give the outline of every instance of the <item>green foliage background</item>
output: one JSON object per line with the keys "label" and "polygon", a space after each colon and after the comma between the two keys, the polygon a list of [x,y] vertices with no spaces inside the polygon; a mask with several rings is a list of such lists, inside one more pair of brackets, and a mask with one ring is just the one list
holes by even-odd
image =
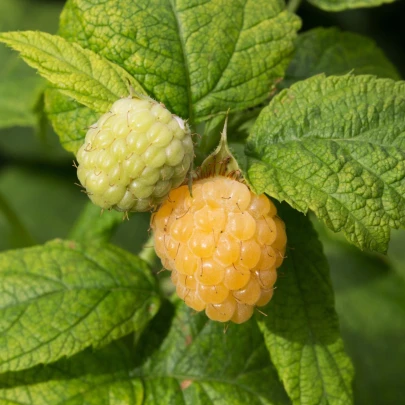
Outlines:
{"label": "green foliage background", "polygon": [[[304,32],[295,38],[301,22],[279,0],[233,2],[215,1],[201,12],[197,2],[151,1],[129,1],[118,10],[115,1],[69,0],[58,22],[64,2],[17,0],[3,0],[0,5],[0,31],[38,30],[62,35],[56,47],[54,38],[42,34],[1,36],[53,84],[49,85],[14,52],[0,44],[0,251],[0,385],[0,403],[9,404],[264,404],[405,404],[403,377],[405,369],[405,232],[393,229],[404,227],[404,82],[397,82],[402,76],[383,51],[395,56],[395,45],[382,49],[368,37],[334,28],[308,29],[326,22],[346,28],[363,26],[373,12],[362,9],[330,15],[313,7],[328,11],[379,5],[382,1],[311,0],[297,11],[304,21]],[[245,325],[224,327],[188,310],[180,301],[166,298],[172,291],[163,275],[154,276],[160,268],[144,247],[148,237],[149,214],[135,214],[125,223],[119,213],[107,212],[102,215],[73,184],[76,180],[70,152],[77,150],[89,124],[126,90],[126,81],[162,101],[173,111],[190,120],[203,136],[198,144],[197,159],[214,148],[224,121],[223,112],[230,108],[229,143],[253,188],[291,204],[282,203],[278,209],[287,226],[289,242],[288,258],[280,270],[276,293],[268,307]],[[348,186],[343,190],[330,190],[336,177]],[[328,162],[328,155],[342,159],[338,169]],[[380,10],[401,10],[398,2]],[[139,36],[133,37],[133,25],[140,27]],[[377,143],[364,145],[370,134]],[[278,95],[269,103],[269,90]],[[66,61],[73,66],[66,75]],[[332,122],[335,136],[328,136]]]}

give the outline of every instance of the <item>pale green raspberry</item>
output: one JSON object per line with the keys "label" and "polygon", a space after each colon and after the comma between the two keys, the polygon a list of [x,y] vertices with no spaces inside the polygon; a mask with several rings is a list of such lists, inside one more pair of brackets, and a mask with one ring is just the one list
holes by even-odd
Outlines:
{"label": "pale green raspberry", "polygon": [[87,132],[84,143],[77,153],[78,168],[77,175],[92,202],[105,209],[113,208],[119,211],[148,211],[160,204],[167,196],[171,189],[183,183],[192,163],[194,153],[190,130],[182,119],[172,114],[161,104],[147,97],[137,98],[131,96],[116,101],[109,112],[101,116],[97,122]]}

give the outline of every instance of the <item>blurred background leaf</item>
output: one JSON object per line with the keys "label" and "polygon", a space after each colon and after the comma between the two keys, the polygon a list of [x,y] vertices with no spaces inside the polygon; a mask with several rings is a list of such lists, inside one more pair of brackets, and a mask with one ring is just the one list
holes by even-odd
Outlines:
{"label": "blurred background leaf", "polygon": [[286,72],[286,76],[279,87],[289,87],[294,83],[298,81],[303,80],[317,74],[325,73],[328,75],[340,75],[351,73],[358,75],[365,74],[371,74],[383,78],[391,78],[398,81],[400,77],[396,69],[373,40],[363,36],[349,32],[340,31],[336,28],[316,28],[301,34],[296,38],[296,50],[292,60]]}
{"label": "blurred background leaf", "polygon": [[391,261],[394,265],[395,270],[405,279],[405,232],[404,230],[397,230],[392,233],[389,253],[389,257]]}
{"label": "blurred background leaf", "polygon": [[[32,236],[32,243],[43,243],[51,239],[66,237],[82,210],[87,210],[88,197],[80,192],[80,188],[73,183],[77,181],[75,171],[69,164],[67,168],[54,167],[51,171],[47,165],[37,165],[34,169],[31,165],[8,166],[0,171],[0,193],[2,198],[18,218],[21,224],[14,222],[15,217],[10,218],[0,205],[0,250],[22,247],[30,245],[28,238],[21,238],[20,224],[25,230],[25,234]],[[149,221],[150,213],[138,213],[131,215],[130,221],[120,221],[117,231],[112,238],[112,242],[134,253],[138,253],[142,248],[148,237]],[[115,212],[106,212],[102,215],[107,218],[117,216]],[[96,211],[101,215],[101,209],[96,207]],[[92,226],[91,217],[88,226]]]}
{"label": "blurred background leaf", "polygon": [[[405,356],[405,258],[403,246],[405,246],[405,231],[395,231],[390,246],[388,256],[364,253],[349,245],[341,234],[333,234],[313,218],[321,237],[330,266],[336,301],[336,309],[338,313],[345,347],[353,362],[355,368],[354,393],[356,405],[396,405],[405,403],[405,387],[403,383]],[[394,261],[395,265],[389,264],[389,258]]]}
{"label": "blurred background leaf", "polygon": [[[0,188],[3,198],[19,218],[24,227],[32,236],[35,243],[43,243],[48,240],[59,237],[64,238],[79,213],[87,198],[74,183],[74,170],[67,174],[64,170],[54,168],[51,173],[46,166],[37,166],[34,170],[31,166],[9,166],[0,172]],[[23,241],[12,239],[13,231],[13,223],[10,223],[0,209],[0,232],[3,236],[0,240],[0,249],[7,249],[21,247]]]}
{"label": "blurred background leaf", "polygon": [[[40,161],[61,162],[65,163],[70,157],[61,147],[56,136],[50,128],[44,117],[41,95],[47,83],[14,52],[1,43],[0,45],[0,163],[6,164],[8,160],[21,159],[36,163]],[[57,32],[59,16],[63,6],[63,2],[40,0],[0,0],[0,31],[31,29],[36,29],[48,32]]]}
{"label": "blurred background leaf", "polygon": [[375,7],[381,5],[385,3],[390,3],[396,0],[309,0],[312,4],[324,10],[329,11],[338,11],[355,8],[368,7]]}
{"label": "blurred background leaf", "polygon": [[399,1],[389,4],[384,4],[378,7],[355,9],[332,13],[321,10],[312,5],[308,1],[303,1],[298,11],[299,16],[302,18],[303,24],[301,33],[320,26],[325,27],[339,27],[341,30],[348,31],[366,36],[375,41],[377,45],[381,48],[390,61],[396,66],[400,73],[401,77],[405,77],[405,60],[404,56],[405,42],[405,24],[403,24],[403,17],[405,14],[405,1]]}
{"label": "blurred background leaf", "polygon": [[[45,81],[41,79],[38,75],[21,60],[17,54],[4,46],[0,44],[0,129],[15,126],[36,126],[38,122],[38,115],[35,111],[35,106],[45,85]],[[13,0],[2,0],[0,4],[0,31],[31,29],[38,29],[49,32],[56,32],[58,25],[58,17],[62,8],[60,3],[45,1]]]}

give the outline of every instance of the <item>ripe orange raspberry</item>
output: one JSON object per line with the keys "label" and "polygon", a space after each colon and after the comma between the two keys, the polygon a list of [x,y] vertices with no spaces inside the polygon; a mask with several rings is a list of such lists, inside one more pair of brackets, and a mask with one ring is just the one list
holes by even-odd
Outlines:
{"label": "ripe orange raspberry", "polygon": [[215,176],[196,181],[192,187],[192,197],[186,185],[171,191],[167,200],[153,216],[151,225],[154,232],[155,249],[164,267],[172,272],[171,277],[178,295],[190,307],[198,311],[204,310],[210,319],[223,322],[231,320],[236,323],[243,323],[251,317],[255,306],[264,306],[271,300],[277,276],[276,270],[282,263],[286,246],[286,235],[283,221],[277,217],[276,207],[264,194],[257,196],[244,184],[236,180],[222,176]]}

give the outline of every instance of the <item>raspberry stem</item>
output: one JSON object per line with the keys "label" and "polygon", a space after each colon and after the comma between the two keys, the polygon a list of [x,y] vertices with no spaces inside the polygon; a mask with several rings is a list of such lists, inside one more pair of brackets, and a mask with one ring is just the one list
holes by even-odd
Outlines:
{"label": "raspberry stem", "polygon": [[143,246],[143,247],[138,256],[143,260],[150,265],[151,268],[154,268],[158,262],[158,258],[155,251],[154,246],[154,238],[153,234],[151,234]]}
{"label": "raspberry stem", "polygon": [[0,192],[0,212],[2,212],[9,222],[12,228],[15,233],[16,239],[20,241],[20,245],[25,246],[31,246],[37,244],[33,237],[20,220],[18,216],[11,206]]}
{"label": "raspberry stem", "polygon": [[287,7],[287,10],[293,13],[295,13],[298,9],[301,3],[301,0],[290,0]]}

